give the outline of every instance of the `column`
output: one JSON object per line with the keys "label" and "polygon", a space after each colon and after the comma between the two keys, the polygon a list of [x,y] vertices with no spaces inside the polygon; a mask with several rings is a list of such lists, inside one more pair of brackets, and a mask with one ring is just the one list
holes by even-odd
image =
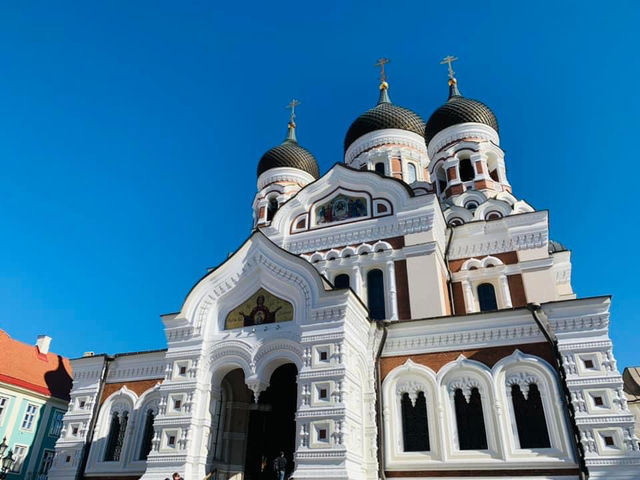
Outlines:
{"label": "column", "polygon": [[468,280],[464,280],[460,283],[462,283],[463,294],[466,307],[466,313],[472,313],[477,311],[476,307],[473,293],[470,281]]}
{"label": "column", "polygon": [[388,297],[389,312],[388,317],[391,320],[398,320],[397,301],[397,296],[395,276],[395,271],[394,262],[395,261],[391,260],[386,263],[387,289],[389,294]]}
{"label": "column", "polygon": [[502,305],[498,308],[512,308],[512,303],[509,286],[508,284],[508,280],[506,275],[502,274],[499,278],[500,291],[502,299]]}
{"label": "column", "polygon": [[359,265],[354,265],[352,268],[352,277],[353,281],[352,286],[355,293],[364,301],[362,297],[362,279],[361,270]]}

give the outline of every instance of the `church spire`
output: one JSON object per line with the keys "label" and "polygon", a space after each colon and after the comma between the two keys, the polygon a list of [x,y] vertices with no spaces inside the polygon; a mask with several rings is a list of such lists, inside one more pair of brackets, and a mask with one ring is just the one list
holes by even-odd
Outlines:
{"label": "church spire", "polygon": [[288,125],[288,133],[285,142],[293,143],[297,143],[297,140],[295,130],[296,125],[295,122],[295,107],[301,103],[297,99],[292,99],[286,108],[291,109],[290,117]]}
{"label": "church spire", "polygon": [[373,65],[381,68],[380,85],[379,84],[380,94],[378,104],[379,105],[383,103],[391,103],[388,93],[389,86],[386,80],[386,74],[384,68],[385,64],[389,63],[390,61],[389,59],[382,57]]}
{"label": "church spire", "polygon": [[456,96],[461,96],[457,85],[457,81],[455,77],[455,73],[452,67],[452,63],[458,60],[458,58],[450,55],[443,59],[440,63],[448,65],[448,72],[449,80],[448,78],[449,92],[449,99]]}

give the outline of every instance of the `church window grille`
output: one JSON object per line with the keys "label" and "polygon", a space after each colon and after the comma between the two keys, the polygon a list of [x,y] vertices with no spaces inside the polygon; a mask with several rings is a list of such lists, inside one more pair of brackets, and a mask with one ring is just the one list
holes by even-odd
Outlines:
{"label": "church window grille", "polygon": [[367,274],[367,288],[368,306],[371,317],[374,320],[380,320],[385,318],[385,302],[384,289],[383,272],[378,269],[372,269]]}
{"label": "church window grille", "polygon": [[336,288],[349,288],[350,284],[350,278],[348,274],[340,274],[336,276],[334,280],[334,284]]}
{"label": "church window grille", "polygon": [[412,401],[408,393],[403,393],[401,399],[402,424],[403,434],[403,446],[405,452],[426,451],[430,450],[428,425],[427,416],[427,407],[424,392],[418,392],[417,398],[415,398],[415,402]]}
{"label": "church window grille", "polygon": [[126,428],[128,421],[128,412],[124,411],[120,416],[117,412],[113,412],[107,443],[107,447],[105,457],[105,461],[119,461],[122,450]]}
{"label": "church window grille", "polygon": [[383,175],[385,174],[385,166],[383,162],[379,162],[375,164],[374,168],[376,173]]}
{"label": "church window grille", "polygon": [[477,388],[472,388],[470,392],[469,399],[467,400],[461,389],[456,389],[454,396],[455,411],[456,415],[459,447],[460,450],[487,450],[487,440],[483,413],[481,397]]}
{"label": "church window grille", "polygon": [[498,309],[496,296],[494,286],[489,283],[484,283],[479,285],[478,285],[477,289],[480,311],[490,311]]}
{"label": "church window grille", "polygon": [[412,183],[416,181],[417,179],[417,171],[416,166],[412,163],[408,163],[407,172],[407,183]]}
{"label": "church window grille", "polygon": [[140,460],[146,460],[151,450],[152,446],[152,442],[154,434],[154,429],[153,425],[155,416],[153,410],[149,409],[146,415],[144,428],[141,447],[139,457]]}
{"label": "church window grille", "polygon": [[533,383],[528,385],[528,389],[526,397],[519,384],[512,385],[511,390],[511,394],[520,445],[520,448],[550,448],[550,443],[543,406],[539,390],[536,384]]}
{"label": "church window grille", "polygon": [[460,179],[464,182],[473,180],[475,176],[475,170],[469,158],[460,160],[459,167]]}
{"label": "church window grille", "polygon": [[273,217],[278,209],[278,204],[277,200],[275,196],[271,196],[268,201],[267,212],[267,221],[272,221]]}

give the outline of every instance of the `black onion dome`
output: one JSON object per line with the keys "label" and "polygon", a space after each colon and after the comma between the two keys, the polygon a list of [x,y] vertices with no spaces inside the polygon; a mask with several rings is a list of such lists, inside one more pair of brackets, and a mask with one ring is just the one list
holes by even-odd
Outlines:
{"label": "black onion dome", "polygon": [[458,124],[470,122],[484,124],[489,126],[498,132],[498,123],[495,115],[489,107],[479,101],[463,97],[458,90],[455,80],[450,84],[450,92],[448,101],[433,112],[426,124],[424,131],[425,140],[428,145],[435,135],[446,128]]}
{"label": "black onion dome", "polygon": [[350,126],[345,137],[344,144],[344,152],[348,149],[354,141],[366,134],[377,130],[386,129],[401,129],[416,133],[422,136],[424,133],[425,124],[423,119],[416,113],[406,108],[394,105],[390,101],[388,96],[386,87],[381,88],[380,98],[377,105],[360,115]]}
{"label": "black onion dome", "polygon": [[268,150],[261,158],[258,164],[257,171],[258,177],[266,171],[273,168],[286,167],[302,170],[312,175],[315,179],[319,178],[319,168],[316,160],[310,152],[298,144],[295,137],[295,132],[290,124],[288,138],[281,144]]}

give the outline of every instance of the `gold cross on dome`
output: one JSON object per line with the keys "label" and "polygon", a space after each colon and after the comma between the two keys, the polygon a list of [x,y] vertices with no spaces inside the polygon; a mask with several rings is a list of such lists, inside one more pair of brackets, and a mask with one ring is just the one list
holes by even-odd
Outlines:
{"label": "gold cross on dome", "polygon": [[453,62],[458,60],[458,58],[450,55],[444,58],[440,63],[441,64],[447,64],[448,66],[449,78],[452,79],[454,78],[454,73],[455,73],[452,67]]}
{"label": "gold cross on dome", "polygon": [[301,103],[296,99],[292,99],[286,107],[286,108],[291,109],[290,119],[290,123],[294,123],[295,115],[295,107]]}
{"label": "gold cross on dome", "polygon": [[390,60],[386,58],[382,57],[383,58],[378,59],[377,63],[374,64],[374,66],[382,68],[381,69],[381,83],[386,83],[385,64],[390,63]]}

